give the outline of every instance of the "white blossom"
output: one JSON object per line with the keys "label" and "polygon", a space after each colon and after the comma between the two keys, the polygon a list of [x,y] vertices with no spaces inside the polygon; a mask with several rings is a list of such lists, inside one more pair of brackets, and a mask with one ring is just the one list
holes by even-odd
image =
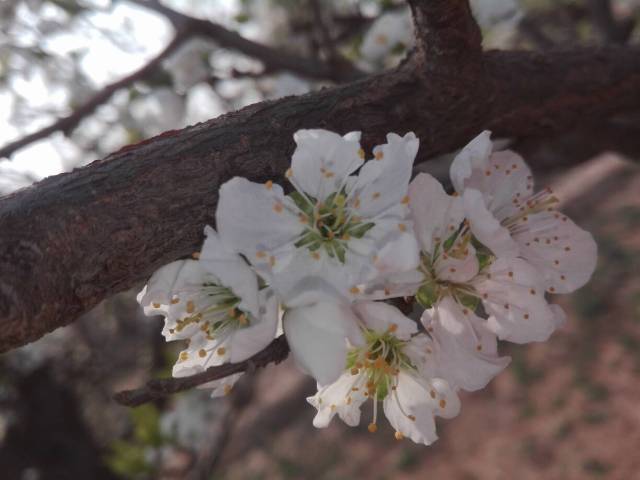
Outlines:
{"label": "white blossom", "polygon": [[387,135],[387,143],[373,148],[374,159],[365,163],[357,131],[343,136],[324,130],[299,130],[294,136],[297,145],[287,177],[295,190],[287,196],[281,187],[270,181],[260,185],[237,177],[221,186],[217,215],[217,222],[223,240],[244,254],[277,293],[287,308],[282,322],[292,350],[300,366],[322,382],[335,381],[342,368],[346,352],[345,341],[353,331],[354,323],[343,307],[360,296],[363,284],[381,275],[413,268],[418,264],[418,248],[409,218],[407,188],[419,142],[412,132],[403,137],[393,134]]}
{"label": "white blossom", "polygon": [[[412,182],[409,189],[410,207],[416,233],[421,249],[421,261],[418,268],[398,275],[391,275],[371,285],[367,290],[368,297],[378,299],[399,296],[415,296],[417,301],[428,310],[422,321],[432,329],[436,343],[448,346],[448,350],[458,354],[445,362],[451,370],[451,377],[446,377],[462,389],[475,390],[482,387],[508,363],[508,358],[499,358],[495,346],[495,339],[485,338],[490,332],[502,339],[521,343],[546,340],[557,326],[556,311],[549,306],[544,297],[544,291],[536,270],[522,260],[514,257],[498,258],[476,241],[465,219],[464,206],[462,197],[448,195],[437,180],[428,174],[419,174]],[[481,302],[487,317],[482,320],[473,313]],[[473,370],[477,375],[470,379],[460,368]]]}
{"label": "white blossom", "polygon": [[[407,188],[419,142],[412,132],[403,137],[393,134],[387,136],[387,143],[373,148],[374,159],[365,163],[357,131],[343,136],[324,130],[299,130],[294,136],[297,145],[287,177],[296,190],[286,196],[281,186],[269,181],[261,185],[236,176],[221,186],[216,217],[222,240],[244,254],[290,308],[338,298],[349,302],[361,293],[361,285],[384,273],[409,269],[418,264],[417,245],[409,219]],[[350,174],[359,169],[358,175]]]}
{"label": "white blossom", "polygon": [[367,61],[376,64],[381,64],[393,53],[395,49],[400,48],[403,52],[414,44],[413,25],[409,9],[403,9],[398,11],[383,13],[380,17],[375,20],[364,36],[360,50],[362,57]]}
{"label": "white blossom", "polygon": [[353,305],[353,314],[357,316],[362,329],[363,343],[349,349],[346,369],[335,382],[327,385],[318,384],[318,394],[306,400],[318,410],[314,420],[314,427],[325,428],[336,414],[348,425],[353,426],[360,424],[360,408],[366,400],[373,401],[373,418],[368,427],[371,432],[377,431],[377,419],[380,401],[386,417],[396,432],[396,439],[411,438],[414,442],[429,445],[437,439],[434,416],[449,418],[456,416],[460,409],[459,397],[447,382],[436,376],[433,363],[426,353],[432,343],[426,334],[418,334],[416,324],[394,307],[380,302],[360,302]]}
{"label": "white blossom", "polygon": [[[157,270],[137,297],[147,315],[162,315],[166,317],[163,334],[167,340],[187,340],[187,346],[179,355],[178,361],[173,368],[173,375],[177,377],[195,374],[213,366],[245,360],[267,346],[274,337],[278,321],[277,300],[269,288],[260,289],[258,277],[242,258],[222,244],[215,230],[207,226],[205,233],[207,237],[198,260],[182,260],[171,263]],[[204,386],[213,389],[214,397],[228,392],[240,375],[236,374],[210,383]]]}
{"label": "white blossom", "polygon": [[451,178],[456,191],[463,196],[466,215],[470,223],[470,229],[477,238],[499,256],[521,257],[537,269],[543,281],[545,289],[551,293],[569,293],[584,285],[592,275],[597,261],[597,246],[591,234],[580,228],[565,215],[556,210],[558,199],[549,188],[534,194],[531,171],[523,159],[513,151],[492,152],[490,132],[485,131],[469,143],[455,158],[451,167]]}

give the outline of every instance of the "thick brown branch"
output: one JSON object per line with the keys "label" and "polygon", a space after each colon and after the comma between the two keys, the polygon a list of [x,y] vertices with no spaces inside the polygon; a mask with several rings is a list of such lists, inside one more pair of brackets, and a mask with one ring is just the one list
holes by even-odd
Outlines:
{"label": "thick brown branch", "polygon": [[298,128],[328,128],[341,132],[362,128],[365,149],[382,140],[388,131],[415,131],[422,141],[418,161],[461,146],[482,129],[490,127],[497,136],[524,137],[571,129],[579,122],[596,120],[612,114],[640,109],[640,51],[636,48],[610,47],[597,50],[554,51],[543,55],[532,52],[489,52],[482,57],[483,68],[473,73],[481,76],[448,76],[444,83],[438,73],[425,72],[424,58],[414,55],[397,70],[318,92],[255,105],[179,131],[173,131],[123,149],[84,168],[50,178],[0,200],[0,352],[39,338],[45,333],[70,322],[109,295],[134,286],[162,265],[194,251],[201,243],[203,225],[213,223],[219,186],[236,174],[260,182],[272,179],[284,182],[283,173],[288,168],[293,147],[292,135]]}
{"label": "thick brown branch", "polygon": [[165,48],[142,67],[123,78],[106,86],[70,114],[60,118],[50,125],[10,143],[0,149],[0,158],[9,157],[16,151],[41,139],[45,138],[58,131],[69,134],[74,130],[83,119],[90,115],[101,105],[107,102],[115,92],[130,85],[135,82],[146,78],[154,73],[159,65],[184,42],[192,35],[186,31],[179,31]]}
{"label": "thick brown branch", "polygon": [[209,368],[203,372],[190,376],[177,378],[155,379],[150,381],[142,388],[118,392],[114,397],[117,402],[123,405],[134,407],[154,400],[158,398],[190,389],[237,373],[249,371],[266,366],[271,363],[278,364],[288,356],[289,348],[285,336],[281,336],[275,339],[263,350],[259,352],[246,361],[218,366]]}
{"label": "thick brown branch", "polygon": [[482,56],[482,38],[480,30],[471,13],[468,0],[409,0],[411,7],[414,21],[417,51],[422,55],[426,62],[425,68],[432,73],[439,72],[447,75],[460,74],[459,70],[460,65],[480,63]]}

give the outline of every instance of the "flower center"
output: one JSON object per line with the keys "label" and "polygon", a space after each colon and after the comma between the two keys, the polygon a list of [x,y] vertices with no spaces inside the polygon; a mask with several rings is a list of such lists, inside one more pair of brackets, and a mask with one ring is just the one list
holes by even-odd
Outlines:
{"label": "flower center", "polygon": [[371,222],[363,222],[347,204],[347,195],[343,192],[335,192],[328,196],[324,202],[320,202],[313,198],[296,191],[289,195],[300,211],[299,216],[301,222],[307,226],[295,244],[299,248],[305,247],[319,259],[319,250],[323,249],[332,258],[337,258],[341,263],[345,263],[348,241],[352,238],[362,238],[375,224]]}
{"label": "flower center", "polygon": [[398,327],[393,323],[388,331],[382,333],[364,329],[365,345],[361,347],[357,347],[350,350],[347,357],[347,367],[353,375],[359,375],[363,377],[364,387],[366,391],[365,395],[375,400],[383,400],[397,385],[397,377],[401,369],[416,370],[409,358],[403,351],[407,341],[400,340],[393,334]]}
{"label": "flower center", "polygon": [[[440,278],[437,272],[442,268],[438,263],[443,262],[451,258],[461,260],[470,254],[469,249],[470,244],[474,246],[475,254],[481,270],[491,262],[493,257],[490,251],[476,240],[468,229],[468,225],[463,222],[458,230],[444,241],[436,241],[433,255],[421,251],[421,260],[418,269],[424,275],[424,280],[417,291],[415,297],[417,302],[424,308],[430,308],[445,296],[451,296],[457,299],[460,303],[473,310],[477,308],[479,300],[472,287],[466,284]],[[455,267],[448,267],[453,272],[455,271]]]}
{"label": "flower center", "polygon": [[[251,322],[251,315],[237,308],[240,300],[229,288],[212,282],[201,284],[195,292],[191,291],[180,292],[184,295],[186,316],[176,322],[175,331],[179,332],[191,324],[198,324],[209,340],[213,340],[216,336],[223,335],[231,330],[247,327]],[[183,299],[178,295],[171,300],[172,304],[180,303]]]}

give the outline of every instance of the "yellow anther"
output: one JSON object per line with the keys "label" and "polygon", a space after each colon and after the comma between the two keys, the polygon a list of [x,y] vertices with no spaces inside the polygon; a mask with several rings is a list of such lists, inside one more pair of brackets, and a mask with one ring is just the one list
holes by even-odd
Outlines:
{"label": "yellow anther", "polygon": [[249,323],[247,318],[246,314],[242,313],[238,318],[238,322],[241,326],[245,326]]}
{"label": "yellow anther", "polygon": [[187,352],[181,352],[179,357],[180,361],[184,361],[188,360],[189,356]]}
{"label": "yellow anther", "polygon": [[222,356],[226,353],[226,349],[223,347],[219,347],[217,350],[217,354],[220,356]]}
{"label": "yellow anther", "polygon": [[374,433],[377,431],[377,425],[374,423],[370,423],[368,426],[368,428],[369,432]]}
{"label": "yellow anther", "polygon": [[355,295],[360,293],[360,291],[359,287],[355,286],[354,286],[350,288],[349,292]]}
{"label": "yellow anther", "polygon": [[374,368],[380,370],[384,369],[387,365],[386,361],[381,357],[377,357],[375,361],[374,362]]}
{"label": "yellow anther", "polygon": [[199,352],[198,351],[200,357],[205,357],[207,353],[206,350],[202,349],[200,349]]}
{"label": "yellow anther", "polygon": [[195,310],[195,305],[193,301],[189,300],[186,305],[186,309],[187,313],[192,314]]}
{"label": "yellow anther", "polygon": [[161,306],[161,304],[156,302],[155,302],[152,304],[154,308],[160,308]]}
{"label": "yellow anther", "polygon": [[372,195],[372,197],[374,200],[379,198],[381,196],[380,192],[374,192]]}
{"label": "yellow anther", "polygon": [[430,390],[430,392],[429,392],[432,399],[435,399],[436,397],[436,392],[434,390]]}
{"label": "yellow anther", "polygon": [[376,160],[382,160],[384,156],[383,151],[381,150],[379,150],[375,152],[374,156]]}
{"label": "yellow anther", "polygon": [[292,169],[290,168],[288,168],[285,173],[285,175],[287,178],[291,178],[293,174]]}
{"label": "yellow anther", "polygon": [[259,250],[256,253],[256,258],[261,259],[265,258],[267,254],[266,253],[265,251]]}
{"label": "yellow anther", "polygon": [[280,203],[276,203],[273,205],[273,209],[276,213],[280,213],[282,212],[284,208],[282,204]]}
{"label": "yellow anther", "polygon": [[359,373],[359,369],[355,367],[352,367],[350,371],[352,375],[358,375]]}
{"label": "yellow anther", "polygon": [[227,384],[225,386],[224,384],[223,391],[224,395],[228,395],[232,390],[232,386]]}
{"label": "yellow anther", "polygon": [[180,302],[180,299],[177,297],[173,298],[170,301],[171,304],[176,304]]}
{"label": "yellow anther", "polygon": [[273,186],[273,184],[272,180],[267,180],[269,181],[265,182],[265,186],[267,190],[271,190]]}
{"label": "yellow anther", "polygon": [[405,224],[401,223],[397,225],[399,226],[398,227],[401,232],[405,232],[407,228]]}
{"label": "yellow anther", "polygon": [[388,326],[388,331],[392,333],[397,331],[398,327],[399,326],[395,323],[391,323],[389,327]]}
{"label": "yellow anther", "polygon": [[400,441],[401,440],[405,437],[404,436],[401,432],[397,431],[396,431],[394,435],[396,440]]}
{"label": "yellow anther", "polygon": [[441,399],[439,403],[440,408],[444,409],[446,406],[446,400],[442,399]]}
{"label": "yellow anther", "polygon": [[416,417],[413,415],[408,415],[408,417],[410,420],[415,422],[416,421]]}
{"label": "yellow anther", "polygon": [[193,252],[192,254],[192,258],[196,260],[198,260],[200,257],[200,252]]}
{"label": "yellow anther", "polygon": [[408,195],[405,195],[402,199],[401,203],[406,205],[409,204],[410,199]]}
{"label": "yellow anther", "polygon": [[358,151],[358,156],[362,159],[366,158],[365,157],[365,152],[361,147]]}

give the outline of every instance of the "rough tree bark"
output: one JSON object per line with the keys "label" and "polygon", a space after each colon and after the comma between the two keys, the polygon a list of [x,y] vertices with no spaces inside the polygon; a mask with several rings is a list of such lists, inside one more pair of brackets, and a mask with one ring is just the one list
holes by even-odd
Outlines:
{"label": "rough tree bark", "polygon": [[337,131],[362,130],[365,148],[383,140],[387,131],[415,131],[422,141],[418,160],[459,147],[484,128],[491,128],[496,135],[522,137],[560,131],[581,122],[640,108],[640,49],[616,47],[546,52],[481,51],[479,30],[470,16],[467,0],[413,0],[412,4],[419,44],[406,61],[397,69],[348,84],[300,96],[256,104],[198,125],[166,133],[114,153],[83,168],[49,178],[0,200],[0,352],[22,345],[72,321],[106,297],[135,285],[162,265],[199,249],[204,225],[213,223],[219,185],[235,175],[245,176],[255,181],[282,180],[293,149],[292,133],[299,128],[321,127]]}

